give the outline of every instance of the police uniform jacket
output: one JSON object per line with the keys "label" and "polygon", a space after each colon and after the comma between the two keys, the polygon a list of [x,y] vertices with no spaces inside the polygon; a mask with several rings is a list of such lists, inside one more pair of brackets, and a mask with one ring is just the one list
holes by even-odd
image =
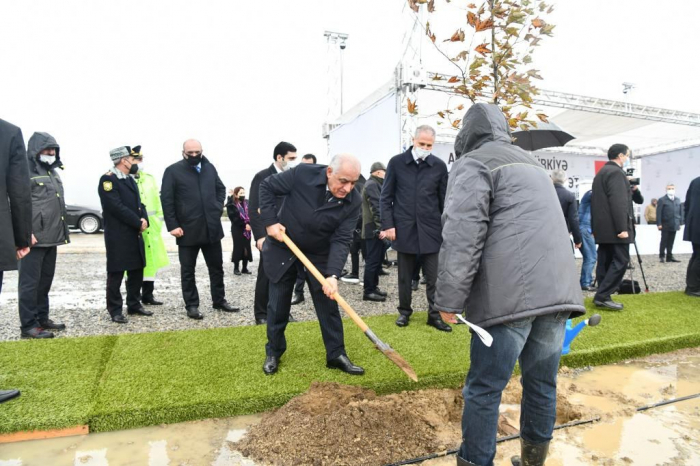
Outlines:
{"label": "police uniform jacket", "polygon": [[146,208],[141,202],[137,184],[131,176],[121,177],[111,171],[100,178],[98,191],[103,211],[104,237],[107,254],[107,272],[116,272],[141,269],[146,266],[143,237],[140,232],[141,224],[141,218],[148,220]]}

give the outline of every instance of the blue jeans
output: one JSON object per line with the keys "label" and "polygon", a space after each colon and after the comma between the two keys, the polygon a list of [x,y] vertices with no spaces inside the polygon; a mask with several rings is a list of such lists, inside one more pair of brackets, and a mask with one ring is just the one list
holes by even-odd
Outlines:
{"label": "blue jeans", "polygon": [[497,426],[502,392],[512,375],[516,360],[521,365],[523,393],[521,406],[520,429],[521,435],[526,441],[536,444],[551,440],[556,417],[556,385],[558,368],[565,331],[565,324],[570,312],[562,312],[543,316],[527,318],[487,328],[493,337],[493,345],[487,348],[478,337],[472,336],[470,348],[471,363],[463,393],[465,403],[462,420],[462,443],[459,454],[464,459],[480,466],[492,466],[496,451]]}
{"label": "blue jeans", "polygon": [[595,266],[597,256],[595,240],[591,232],[589,225],[581,225],[582,245],[580,250],[583,257],[583,262],[581,272],[580,283],[581,287],[591,286],[593,282],[592,272]]}

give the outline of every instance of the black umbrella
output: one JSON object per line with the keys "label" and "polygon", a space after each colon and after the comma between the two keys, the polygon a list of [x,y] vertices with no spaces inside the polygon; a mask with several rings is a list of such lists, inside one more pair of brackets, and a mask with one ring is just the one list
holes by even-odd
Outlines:
{"label": "black umbrella", "polygon": [[551,122],[545,123],[540,121],[536,127],[530,127],[530,129],[513,132],[512,135],[515,139],[514,144],[525,150],[533,151],[550,147],[559,147],[563,146],[575,137],[564,131],[557,125]]}

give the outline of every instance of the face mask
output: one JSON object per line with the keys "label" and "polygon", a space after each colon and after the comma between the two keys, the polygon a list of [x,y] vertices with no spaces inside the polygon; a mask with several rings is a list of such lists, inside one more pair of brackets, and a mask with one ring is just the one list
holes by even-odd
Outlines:
{"label": "face mask", "polygon": [[239,196],[238,199],[241,203],[242,202],[245,200],[245,196]]}
{"label": "face mask", "polygon": [[199,164],[202,160],[202,155],[198,155],[200,156],[187,156],[187,161],[191,166],[195,166]]}
{"label": "face mask", "polygon": [[424,160],[430,153],[432,151],[424,149],[415,147],[414,148],[414,152],[417,157]]}
{"label": "face mask", "polygon": [[624,163],[622,168],[626,170],[626,169],[630,168],[630,164],[629,157]]}
{"label": "face mask", "polygon": [[55,161],[56,160],[56,156],[46,155],[40,155],[39,158],[40,162],[44,163],[48,165],[52,165]]}
{"label": "face mask", "polygon": [[297,160],[291,160],[289,161],[285,161],[285,165],[283,167],[283,171],[291,170],[291,169],[296,167],[299,163],[299,161]]}
{"label": "face mask", "polygon": [[132,163],[129,169],[129,173],[130,175],[134,175],[138,172],[139,168],[138,164]]}
{"label": "face mask", "polygon": [[667,189],[667,194],[672,197],[675,195],[675,189],[669,189],[668,191]]}

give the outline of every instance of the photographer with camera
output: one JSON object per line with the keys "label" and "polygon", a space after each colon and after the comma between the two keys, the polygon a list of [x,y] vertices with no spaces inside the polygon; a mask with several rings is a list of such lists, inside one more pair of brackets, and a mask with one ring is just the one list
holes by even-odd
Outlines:
{"label": "photographer with camera", "polygon": [[609,162],[604,165],[596,175],[593,182],[591,202],[591,223],[594,237],[598,246],[598,263],[596,273],[598,288],[593,302],[597,306],[619,311],[623,309],[623,305],[612,300],[611,295],[617,291],[623,279],[630,260],[629,245],[634,242],[634,212],[633,203],[642,204],[643,198],[639,188],[639,178],[633,178],[633,172],[628,167],[632,154],[630,149],[625,144],[613,144],[608,151]]}
{"label": "photographer with camera", "polygon": [[378,288],[382,261],[389,241],[380,239],[379,234],[381,230],[380,213],[380,196],[385,174],[386,167],[380,162],[375,162],[370,169],[370,177],[365,184],[362,190],[362,230],[361,235],[366,247],[365,266],[363,283],[364,289],[363,300],[370,301],[385,302],[387,293]]}
{"label": "photographer with camera", "polygon": [[661,232],[661,236],[659,258],[661,263],[666,262],[681,262],[673,256],[672,252],[677,232],[683,223],[683,215],[681,205],[681,201],[675,194],[675,184],[669,183],[666,188],[666,195],[660,198],[657,205],[657,209],[656,224]]}

